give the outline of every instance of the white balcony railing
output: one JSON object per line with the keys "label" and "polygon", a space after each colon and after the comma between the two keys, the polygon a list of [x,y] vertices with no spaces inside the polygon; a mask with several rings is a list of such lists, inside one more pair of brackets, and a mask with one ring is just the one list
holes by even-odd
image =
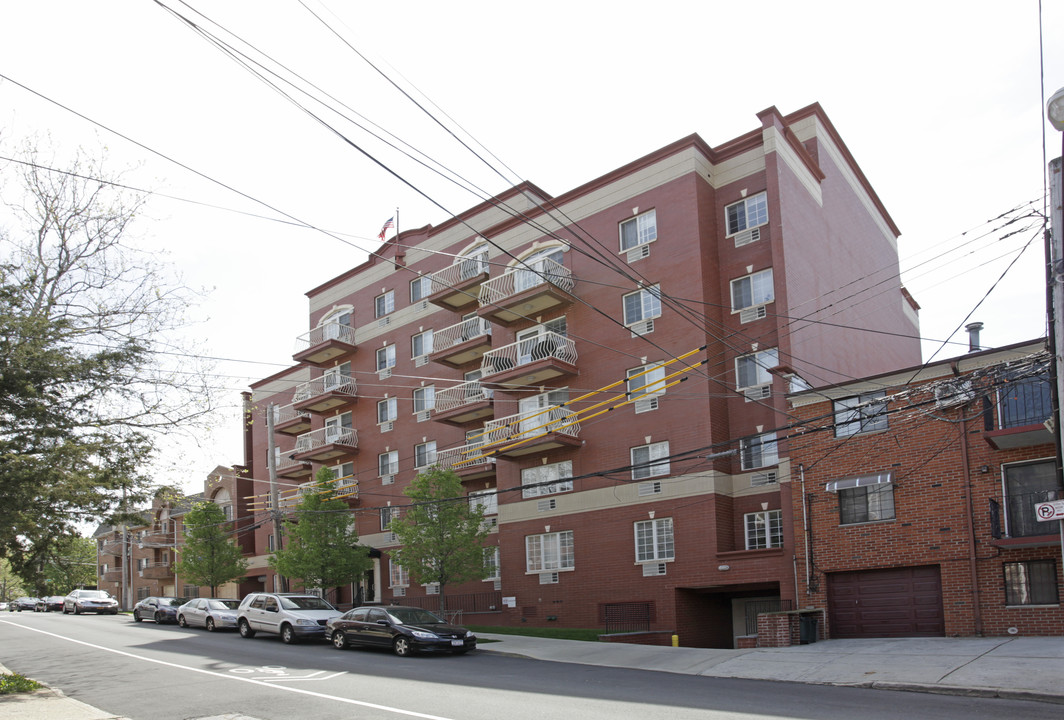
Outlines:
{"label": "white balcony railing", "polygon": [[327,374],[298,385],[293,395],[293,402],[298,403],[328,393],[334,392],[355,397],[357,388],[355,379],[351,376],[338,374]]}
{"label": "white balcony railing", "polygon": [[508,298],[548,282],[566,292],[571,292],[575,283],[568,268],[561,264],[547,257],[528,266],[519,266],[496,278],[492,278],[481,285],[479,299],[480,307],[486,307],[501,304]]}
{"label": "white balcony railing", "polygon": [[488,272],[487,260],[477,257],[461,259],[457,262],[436,272],[431,275],[431,286],[430,293],[434,294],[450,289],[460,287],[469,280],[481,274]]}
{"label": "white balcony railing", "polygon": [[294,452],[290,450],[287,455],[283,454],[277,459],[275,471],[281,473],[294,466],[303,465],[305,461],[297,460],[289,456]]}
{"label": "white balcony railing", "polygon": [[436,413],[444,413],[467,405],[492,399],[493,391],[485,386],[478,380],[464,382],[452,387],[437,391],[435,395],[435,404],[434,409]]}
{"label": "white balcony railing", "polygon": [[311,431],[297,436],[296,441],[295,453],[299,454],[312,451],[328,445],[336,445],[357,448],[357,431],[353,428],[331,426]]}
{"label": "white balcony railing", "polygon": [[477,338],[491,335],[491,325],[488,320],[478,317],[474,317],[434,332],[433,337],[433,352],[438,353],[443,352],[452,347]]}
{"label": "white balcony railing", "polygon": [[292,404],[281,406],[273,405],[273,418],[275,425],[299,418],[310,419],[309,413],[297,411]]}
{"label": "white balcony railing", "polygon": [[351,327],[337,323],[326,323],[297,338],[296,343],[296,353],[301,352],[331,340],[338,340],[349,345],[354,345],[354,331]]}
{"label": "white balcony railing", "polygon": [[482,361],[482,377],[549,358],[555,358],[574,365],[578,357],[573,339],[553,332],[546,332],[531,338],[524,339],[508,345],[485,352]]}
{"label": "white balcony railing", "polygon": [[559,406],[551,406],[540,410],[491,420],[485,423],[484,443],[494,446],[508,442],[528,439],[550,433],[559,433],[578,438],[580,427],[576,412]]}
{"label": "white balcony railing", "polygon": [[436,465],[443,469],[452,469],[459,472],[476,469],[484,469],[491,466],[496,460],[492,457],[479,457],[481,445],[467,445],[437,451],[436,460]]}

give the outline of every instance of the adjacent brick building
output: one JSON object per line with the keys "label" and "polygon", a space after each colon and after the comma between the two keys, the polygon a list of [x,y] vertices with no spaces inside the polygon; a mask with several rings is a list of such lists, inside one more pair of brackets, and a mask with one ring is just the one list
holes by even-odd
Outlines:
{"label": "adjacent brick building", "polygon": [[1064,633],[1064,613],[1060,606],[1061,564],[1060,522],[1039,522],[1036,504],[1063,498],[1054,443],[1048,353],[1043,342],[1032,342],[942,361],[792,395],[793,425],[788,429],[793,492],[791,510],[798,564],[798,604],[826,610],[826,634],[833,638],[998,635],[1059,635]]}

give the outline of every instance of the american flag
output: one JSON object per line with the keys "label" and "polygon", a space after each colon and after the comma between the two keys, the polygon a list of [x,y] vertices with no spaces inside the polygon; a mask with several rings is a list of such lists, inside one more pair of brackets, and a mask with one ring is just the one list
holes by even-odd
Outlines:
{"label": "american flag", "polygon": [[380,240],[384,240],[387,230],[388,230],[394,227],[394,216],[386,221],[380,231],[378,237]]}

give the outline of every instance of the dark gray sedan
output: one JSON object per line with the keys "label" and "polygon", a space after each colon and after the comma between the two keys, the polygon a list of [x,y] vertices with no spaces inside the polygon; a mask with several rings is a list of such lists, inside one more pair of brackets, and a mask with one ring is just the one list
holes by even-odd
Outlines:
{"label": "dark gray sedan", "polygon": [[473,632],[459,626],[452,625],[429,611],[417,607],[399,606],[380,607],[369,606],[356,608],[339,617],[327,621],[326,633],[336,649],[345,649],[352,645],[389,648],[398,656],[407,656],[416,652],[446,652],[454,654],[463,654],[476,648],[476,637]]}

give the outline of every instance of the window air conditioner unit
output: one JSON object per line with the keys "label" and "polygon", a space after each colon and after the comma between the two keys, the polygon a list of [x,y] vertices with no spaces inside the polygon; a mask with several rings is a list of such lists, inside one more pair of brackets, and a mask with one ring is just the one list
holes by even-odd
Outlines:
{"label": "window air conditioner unit", "polygon": [[393,590],[393,595],[396,597],[405,597],[406,593],[406,587],[394,587]]}
{"label": "window air conditioner unit", "polygon": [[634,405],[636,414],[657,410],[659,406],[658,399],[657,397],[652,397],[650,398],[641,398],[635,401]]}
{"label": "window air conditioner unit", "polygon": [[557,584],[559,580],[559,576],[557,572],[551,573],[543,573],[539,574],[539,584]]}
{"label": "window air conditioner unit", "polygon": [[394,484],[395,476],[390,474],[381,476],[381,481],[382,485],[387,485]]}
{"label": "window air conditioner unit", "polygon": [[417,310],[424,310],[428,308],[428,301],[426,300],[421,300],[419,304],[417,306]]}
{"label": "window air conditioner unit", "polygon": [[384,369],[378,370],[378,376],[380,380],[384,380],[390,378],[392,375],[392,368],[389,367]]}
{"label": "window air conditioner unit", "polygon": [[424,410],[416,413],[417,422],[423,422],[429,420],[431,416],[431,410]]}
{"label": "window air conditioner unit", "polygon": [[414,366],[419,367],[423,366],[428,363],[428,355],[422,355],[414,358]]}
{"label": "window air conditioner unit", "polygon": [[760,226],[737,233],[734,237],[735,247],[740,247],[759,240],[760,238]]}
{"label": "window air conditioner unit", "polygon": [[387,327],[390,323],[390,316],[386,316],[378,319],[378,327]]}
{"label": "window air conditioner unit", "polygon": [[777,483],[777,475],[775,471],[770,471],[768,472],[756,472],[751,475],[751,486],[759,486]]}
{"label": "window air conditioner unit", "polygon": [[387,421],[379,424],[380,432],[384,433],[392,431],[394,428],[394,421]]}
{"label": "window air conditioner unit", "polygon": [[638,337],[654,332],[654,320],[651,319],[635,323],[629,326],[631,333],[631,337]]}
{"label": "window air conditioner unit", "polygon": [[750,307],[743,309],[740,313],[740,322],[745,324],[751,322],[767,317],[766,305],[759,305],[757,306]]}
{"label": "window air conditioner unit", "polygon": [[666,575],[667,563],[647,563],[642,565],[642,574],[645,577],[660,576]]}
{"label": "window air conditioner unit", "polygon": [[650,248],[649,244],[645,244],[626,252],[626,259],[629,264],[630,263],[649,257],[650,253]]}
{"label": "window air conditioner unit", "polygon": [[760,400],[768,398],[771,396],[771,385],[764,385],[748,388],[743,391],[747,402]]}
{"label": "window air conditioner unit", "polygon": [[662,485],[660,481],[654,481],[652,482],[648,482],[640,483],[638,487],[638,496],[642,497],[654,494],[658,494],[662,492]]}
{"label": "window air conditioner unit", "polygon": [[539,512],[544,512],[554,510],[557,508],[556,499],[550,498],[551,499],[538,500],[537,507]]}

